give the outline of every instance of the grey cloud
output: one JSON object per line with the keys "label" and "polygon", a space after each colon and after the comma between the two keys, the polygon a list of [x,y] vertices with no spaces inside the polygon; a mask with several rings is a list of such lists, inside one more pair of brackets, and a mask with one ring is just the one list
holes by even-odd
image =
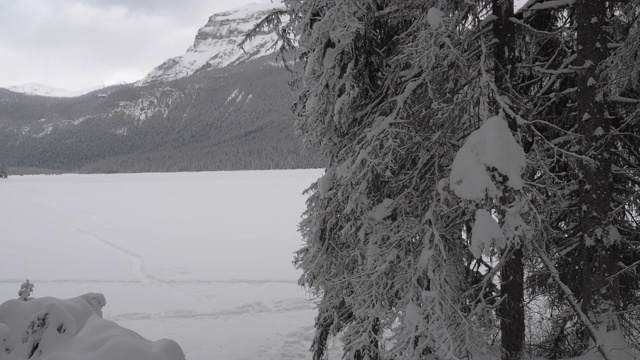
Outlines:
{"label": "grey cloud", "polygon": [[264,2],[269,0],[226,0],[222,1],[188,0],[34,0],[0,1],[0,49],[4,55],[0,59],[0,68],[9,70],[0,72],[0,86],[18,85],[27,82],[39,82],[72,90],[115,80],[122,73],[130,77],[141,77],[168,58],[182,54],[193,41],[198,28],[205,24],[209,16],[216,12],[240,6],[252,2]]}

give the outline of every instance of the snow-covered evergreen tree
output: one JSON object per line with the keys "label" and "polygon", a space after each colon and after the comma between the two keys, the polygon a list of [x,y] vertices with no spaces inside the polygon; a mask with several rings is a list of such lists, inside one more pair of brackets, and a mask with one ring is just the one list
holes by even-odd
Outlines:
{"label": "snow-covered evergreen tree", "polygon": [[29,300],[34,288],[34,284],[32,283],[27,279],[21,286],[21,287],[18,293],[19,297],[22,301],[27,301]]}
{"label": "snow-covered evergreen tree", "polygon": [[[638,229],[637,225],[638,163],[636,153],[638,131],[633,115],[637,108],[637,94],[618,103],[612,95],[621,82],[610,63],[616,63],[620,54],[634,46],[632,41],[638,2],[624,4],[600,1],[546,2],[529,2],[527,8],[521,12],[523,23],[530,26],[525,33],[529,46],[522,47],[525,61],[521,68],[527,69],[526,85],[530,118],[528,128],[534,135],[536,144],[528,157],[535,165],[536,172],[532,174],[532,197],[541,220],[537,232],[536,250],[546,269],[534,269],[531,278],[534,291],[552,289],[552,293],[543,296],[551,302],[548,309],[553,325],[547,339],[541,344],[542,354],[551,357],[578,355],[590,349],[590,341],[597,344],[603,354],[610,352],[601,346],[605,339],[612,336],[600,334],[599,326],[606,322],[608,330],[621,329],[616,323],[621,321],[634,328],[628,320],[638,316],[626,313],[631,304],[638,304],[637,292],[620,290],[638,288],[638,282],[628,277],[629,265],[638,260]],[[548,286],[548,277],[555,278],[554,285]],[[637,87],[637,83],[626,89]]]}
{"label": "snow-covered evergreen tree", "polygon": [[[557,359],[590,352],[589,336],[603,356],[616,357],[604,340],[617,331],[620,349],[637,334],[638,279],[632,276],[638,264],[638,115],[637,68],[621,65],[638,54],[638,0],[626,4],[593,0],[559,1],[531,0],[515,14],[512,1],[314,1],[286,0],[288,22],[277,22],[282,12],[265,19],[260,26],[276,25],[287,50],[294,48],[304,70],[299,79],[300,97],[296,105],[297,127],[307,146],[329,157],[325,175],[311,186],[308,207],[300,227],[305,243],[295,261],[304,272],[300,282],[318,295],[314,359],[323,358],[328,337],[342,335],[347,359],[424,358],[431,353],[442,359],[459,359],[478,352],[490,351],[494,336],[501,335],[498,350],[504,359],[522,359],[525,351]],[[553,319],[537,326],[531,304],[525,324],[525,299]],[[620,73],[637,80],[620,80]],[[535,325],[535,333],[524,334]]]}

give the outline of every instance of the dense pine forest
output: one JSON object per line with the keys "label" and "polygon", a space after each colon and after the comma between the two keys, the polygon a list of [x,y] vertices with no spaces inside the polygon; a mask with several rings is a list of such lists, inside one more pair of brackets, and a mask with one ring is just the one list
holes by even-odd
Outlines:
{"label": "dense pine forest", "polygon": [[286,8],[267,17],[253,30],[275,29],[280,35],[280,48],[297,54],[284,60],[295,60],[305,66],[298,78],[297,127],[307,147],[329,159],[325,175],[312,186],[301,228],[305,245],[297,252],[296,265],[304,271],[300,283],[317,296],[318,306],[312,350],[314,360],[323,359],[332,337],[342,337],[345,359],[476,359],[488,354],[514,360],[538,356],[549,359],[638,359],[640,348],[640,223],[640,152],[640,40],[640,1],[562,0],[531,0],[516,11],[511,0],[368,0],[285,0]]}

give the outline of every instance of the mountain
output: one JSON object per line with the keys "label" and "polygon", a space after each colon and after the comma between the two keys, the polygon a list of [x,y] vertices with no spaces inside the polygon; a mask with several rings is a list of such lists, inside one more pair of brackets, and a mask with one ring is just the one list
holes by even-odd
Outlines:
{"label": "mountain", "polygon": [[188,76],[200,71],[219,68],[248,61],[268,54],[273,52],[272,46],[276,39],[274,34],[264,33],[257,36],[245,46],[244,51],[237,46],[241,41],[246,33],[261,19],[278,7],[273,4],[258,4],[254,3],[234,10],[218,13],[210,17],[206,25],[199,29],[193,45],[189,47],[184,55],[168,59],[152,71],[136,85],[142,85],[173,80]]}
{"label": "mountain", "polygon": [[123,85],[110,87],[75,98],[57,98],[26,95],[0,89],[0,156],[12,172],[50,171],[91,173],[271,169],[322,167],[320,157],[303,152],[301,141],[294,134],[295,119],[290,110],[295,97],[288,85],[291,75],[281,67],[275,66],[273,56],[267,56],[255,60],[201,72],[177,80],[142,86]]}
{"label": "mountain", "polygon": [[[288,84],[293,78],[291,73],[275,61],[275,54],[267,54],[268,35],[264,34],[255,43],[249,56],[233,46],[252,25],[264,16],[269,7],[256,6],[214,15],[200,31],[190,51],[165,72],[155,70],[144,80],[135,85],[115,85],[72,98],[36,96],[0,89],[0,160],[4,160],[12,173],[49,172],[78,172],[89,173],[277,169],[322,167],[324,161],[318,155],[306,153],[294,132],[295,118],[290,109],[296,97]],[[191,60],[199,53],[204,65],[197,67]]]}
{"label": "mountain", "polygon": [[102,88],[102,86],[97,86],[76,91],[71,91],[43,84],[35,83],[26,83],[26,84],[8,87],[7,89],[12,91],[29,95],[33,95],[53,97],[74,97],[78,96],[83,95],[92,91]]}

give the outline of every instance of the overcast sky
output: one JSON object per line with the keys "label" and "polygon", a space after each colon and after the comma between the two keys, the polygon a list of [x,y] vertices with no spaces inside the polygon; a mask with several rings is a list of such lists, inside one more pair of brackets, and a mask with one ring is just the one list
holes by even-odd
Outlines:
{"label": "overcast sky", "polygon": [[[252,2],[267,2],[271,0],[0,0],[0,88],[34,82],[74,91],[90,87],[135,81],[143,77],[156,66],[171,57],[182,55],[193,42],[198,29],[206,23],[209,16],[217,12],[239,7]],[[515,0],[519,4],[525,0]]]}
{"label": "overcast sky", "polygon": [[239,7],[252,2],[269,2],[269,0],[0,0],[0,87],[36,82],[73,91],[90,87],[138,80],[166,59],[183,54],[193,42],[198,29],[206,23],[209,16],[217,12]]}

